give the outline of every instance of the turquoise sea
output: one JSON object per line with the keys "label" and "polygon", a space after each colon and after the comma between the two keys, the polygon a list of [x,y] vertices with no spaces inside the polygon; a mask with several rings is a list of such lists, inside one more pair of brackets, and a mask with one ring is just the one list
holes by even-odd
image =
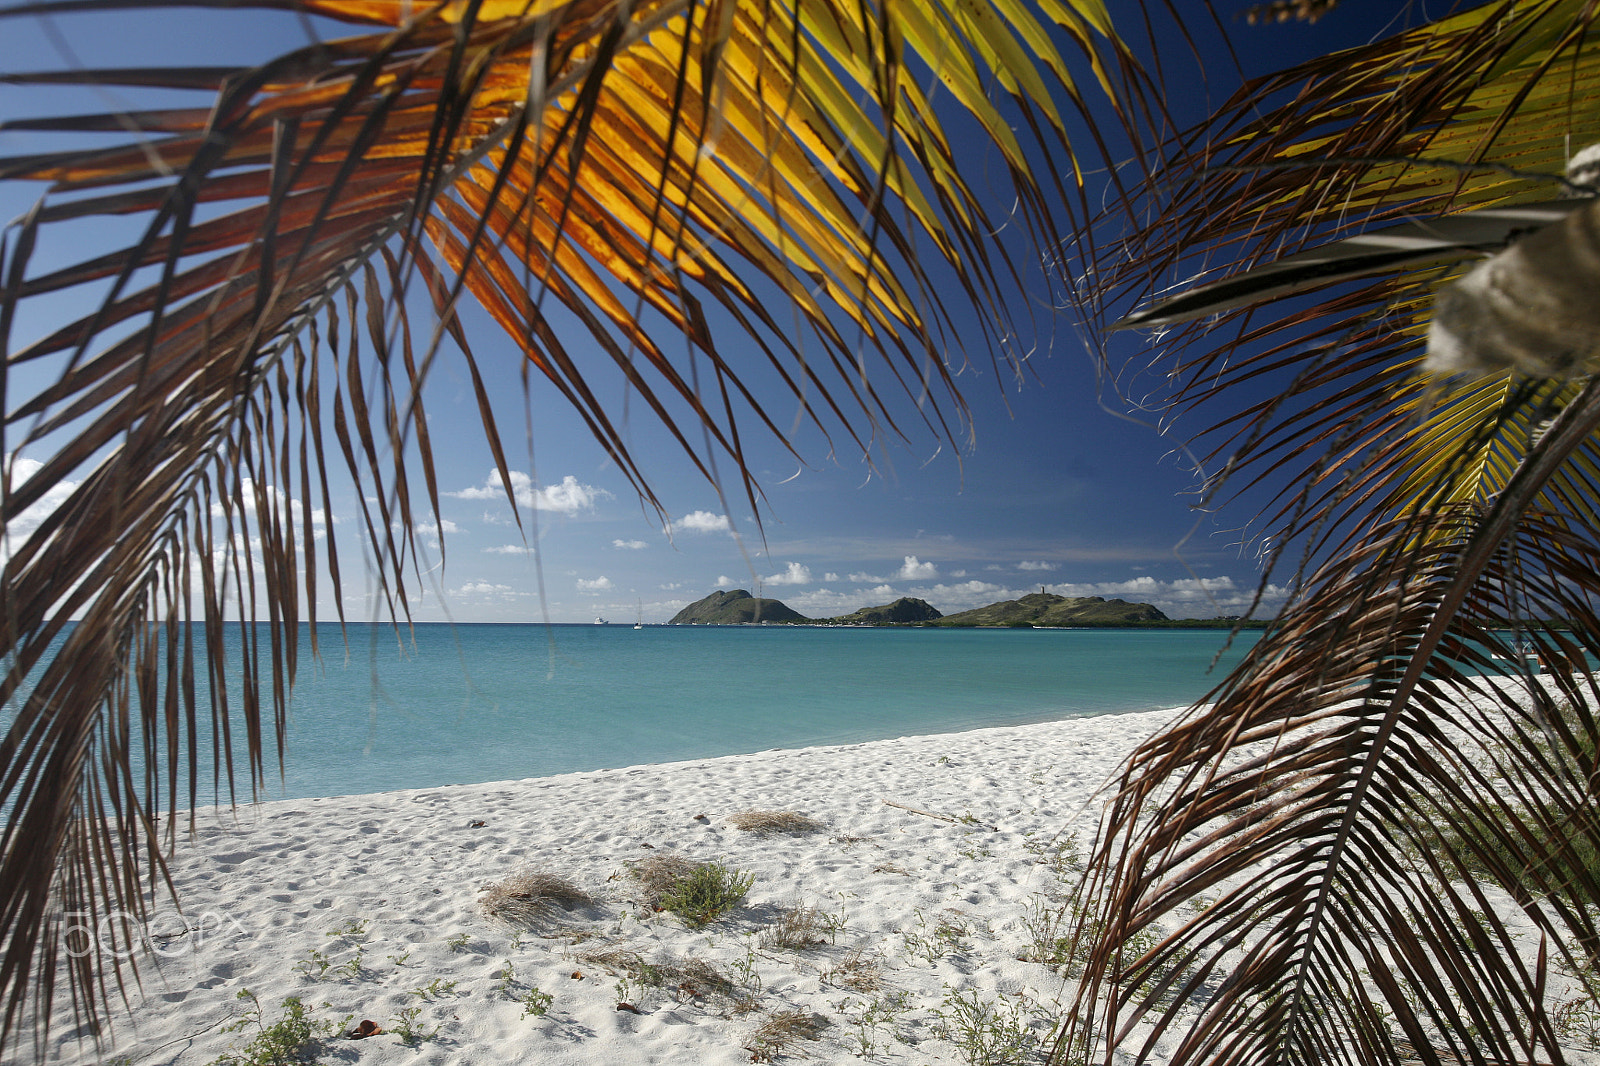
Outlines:
{"label": "turquoise sea", "polygon": [[[277,773],[278,752],[268,742],[266,799],[339,795],[511,779],[787,748],[846,743],[1188,705],[1206,694],[1257,638],[1244,632],[1217,661],[1228,635],[1224,630],[992,630],[504,624],[349,625],[347,643],[336,624],[320,625],[321,660],[311,658],[309,628],[302,627],[299,672],[290,707],[283,777]],[[228,628],[233,745],[241,753],[239,636],[237,626]],[[200,760],[199,803],[227,802],[226,781],[214,792],[209,753]],[[212,747],[201,676],[202,753]],[[235,779],[240,801],[251,797],[243,766]]]}
{"label": "turquoise sea", "polygon": [[336,626],[322,626],[322,661],[309,661],[309,639],[303,641],[302,666],[292,701],[285,778],[269,766],[268,798],[334,795],[520,778],[784,748],[843,743],[1184,705],[1204,695],[1256,637],[1245,633],[1211,670],[1226,631],[849,629],[845,628],[418,624],[403,643],[389,626],[351,625],[348,658]]}

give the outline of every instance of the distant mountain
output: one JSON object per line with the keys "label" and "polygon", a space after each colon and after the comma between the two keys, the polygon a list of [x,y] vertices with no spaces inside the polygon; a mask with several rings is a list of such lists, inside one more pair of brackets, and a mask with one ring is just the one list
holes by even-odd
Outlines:
{"label": "distant mountain", "polygon": [[789,623],[810,621],[778,600],[754,597],[746,590],[738,589],[724,592],[716,592],[686,607],[670,619],[669,624],[735,624],[757,622]]}
{"label": "distant mountain", "polygon": [[938,624],[942,626],[972,627],[979,626],[1087,626],[1166,621],[1167,617],[1153,605],[1099,597],[1066,597],[1045,593],[1036,593],[943,617]]}
{"label": "distant mountain", "polygon": [[892,603],[880,606],[863,608],[849,615],[829,619],[833,624],[857,625],[878,625],[929,622],[941,619],[943,615],[925,601],[917,598],[903,597]]}
{"label": "distant mountain", "polygon": [[[931,624],[956,627],[1077,626],[1118,625],[1169,621],[1154,605],[1097,597],[1066,597],[1045,593],[1037,593],[944,617],[924,600],[904,597],[886,605],[863,608],[851,614],[824,620],[830,624],[861,625]],[[668,624],[695,624],[804,623],[812,621],[775,599],[753,597],[747,590],[717,591],[679,611]]]}

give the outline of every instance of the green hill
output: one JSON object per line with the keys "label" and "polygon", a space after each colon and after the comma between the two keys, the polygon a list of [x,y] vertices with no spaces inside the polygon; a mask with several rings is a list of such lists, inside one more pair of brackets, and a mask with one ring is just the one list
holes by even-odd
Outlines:
{"label": "green hill", "polygon": [[889,604],[859,609],[849,615],[828,619],[832,624],[853,625],[877,625],[931,622],[943,618],[942,614],[925,601],[917,598],[903,597]]}
{"label": "green hill", "polygon": [[740,624],[756,622],[803,622],[810,621],[778,600],[753,597],[747,590],[738,589],[724,592],[716,592],[684,608],[669,620],[669,624]]}
{"label": "green hill", "polygon": [[974,627],[981,626],[1007,627],[1028,625],[1037,626],[1092,626],[1167,621],[1166,616],[1153,605],[1099,597],[1066,597],[1045,593],[1036,593],[943,617],[937,624],[944,626]]}

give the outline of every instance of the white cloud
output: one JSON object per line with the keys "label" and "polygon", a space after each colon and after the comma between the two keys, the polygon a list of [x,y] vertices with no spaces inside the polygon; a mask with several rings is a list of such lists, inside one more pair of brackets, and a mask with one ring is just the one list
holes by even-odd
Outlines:
{"label": "white cloud", "polygon": [[450,519],[443,519],[438,523],[427,522],[416,524],[414,528],[420,534],[437,537],[440,533],[451,534],[460,532],[460,527]]}
{"label": "white cloud", "polygon": [[501,545],[484,548],[485,553],[512,555],[521,555],[532,554],[535,549],[526,545],[512,544]]}
{"label": "white cloud", "polygon": [[883,582],[885,578],[865,573],[856,572],[848,574],[848,580],[853,583],[870,584],[874,584]]}
{"label": "white cloud", "polygon": [[[423,540],[433,549],[438,549],[441,545],[441,531],[446,534],[460,533],[460,528],[452,520],[444,519],[439,523],[431,522],[420,522],[414,523],[413,528],[415,535]],[[392,527],[398,535],[402,530],[402,524],[397,520],[392,523]]]}
{"label": "white cloud", "polygon": [[[560,483],[546,486],[536,491],[528,474],[518,471],[510,471],[511,485],[518,506],[535,508],[540,511],[574,515],[581,511],[592,510],[600,499],[611,498],[612,494],[604,489],[580,483],[573,475],[566,475]],[[503,499],[505,495],[505,483],[497,470],[491,470],[484,484],[445,494],[456,498],[476,500]]]}
{"label": "white cloud", "polygon": [[731,578],[726,575],[720,575],[716,580],[715,587],[720,588],[726,588],[732,586],[733,582]]}
{"label": "white cloud", "polygon": [[669,528],[671,532],[687,531],[704,533],[717,532],[731,532],[731,523],[726,515],[719,515],[703,510],[697,510],[686,515],[670,524]]}
{"label": "white cloud", "polygon": [[675,591],[685,586],[680,582],[673,582],[658,586],[659,589],[663,591]]}
{"label": "white cloud", "polygon": [[822,618],[846,615],[866,605],[858,593],[842,593],[823,588],[819,588],[789,594],[782,598],[784,603],[809,618]]}
{"label": "white cloud", "polygon": [[903,565],[896,575],[900,580],[930,580],[938,577],[939,573],[935,564],[931,562],[921,562],[916,555],[906,555],[904,559]]}
{"label": "white cloud", "polygon": [[838,574],[831,572],[825,572],[823,579],[825,582],[836,583],[840,581],[840,578]]}
{"label": "white cloud", "polygon": [[[67,500],[81,482],[77,481],[63,480],[57,482],[38,500],[12,519],[5,527],[3,547],[8,555],[10,549],[18,547],[39,528],[54,510]],[[21,487],[44,465],[40,461],[26,458],[16,458],[12,465],[12,486]]]}
{"label": "white cloud", "polygon": [[572,514],[580,510],[592,509],[600,498],[608,498],[612,494],[602,489],[580,484],[574,476],[568,474],[559,485],[548,486],[539,493],[538,504],[542,509]]}
{"label": "white cloud", "polygon": [[960,569],[951,572],[950,577],[958,579],[965,578],[968,572],[964,569]]}
{"label": "white cloud", "polygon": [[[965,600],[982,596],[995,596],[1006,591],[1003,586],[972,579],[957,585],[940,584],[927,591],[932,594],[955,597]],[[983,602],[994,602],[992,599]]]}
{"label": "white cloud", "polygon": [[[885,584],[881,584],[867,591],[867,595],[883,600],[887,600],[893,598],[898,598],[898,594],[892,586]],[[865,606],[876,605],[874,604],[863,605]]]}
{"label": "white cloud", "polygon": [[470,582],[453,591],[453,595],[509,594],[514,591],[510,586],[482,581]]}
{"label": "white cloud", "polygon": [[[497,469],[492,469],[489,473],[484,485],[447,493],[445,494],[464,499],[499,499],[505,496],[505,482]],[[513,490],[519,497],[531,487],[531,477],[520,471],[510,471]]]}
{"label": "white cloud", "polygon": [[578,579],[576,583],[579,591],[592,592],[608,590],[612,588],[613,584],[608,577],[602,576],[592,580],[584,579]]}
{"label": "white cloud", "polygon": [[[1192,578],[1164,581],[1145,575],[1124,581],[1085,583],[1064,583],[1047,586],[1050,592],[1066,596],[1098,596],[1150,603],[1171,617],[1200,617],[1240,614],[1251,606],[1257,592],[1254,584],[1241,584],[1226,576],[1214,578]],[[1287,597],[1287,589],[1277,585],[1267,585],[1257,614],[1268,617],[1281,606]]]}
{"label": "white cloud", "polygon": [[[267,487],[266,492],[269,506],[273,514],[281,519],[286,510],[297,532],[303,526],[303,504],[298,500],[289,500],[283,491],[275,487]],[[245,515],[252,520],[257,518],[255,501],[257,488],[253,478],[242,478],[240,491],[245,504]],[[311,512],[312,526],[326,528],[326,515],[322,508],[314,508]],[[210,513],[213,518],[224,518],[228,512],[220,500],[214,500],[210,507]],[[374,498],[368,498],[368,502],[375,506],[379,502]],[[19,469],[23,463],[33,462],[25,459],[19,461]],[[341,520],[335,518],[336,524]]]}
{"label": "white cloud", "polygon": [[637,539],[624,540],[619,538],[612,541],[613,547],[620,550],[641,550],[645,549],[649,546],[646,541]]}
{"label": "white cloud", "polygon": [[766,585],[802,585],[811,583],[813,579],[809,568],[801,564],[792,561],[787,564],[786,572],[768,576],[763,579]]}
{"label": "white cloud", "polygon": [[1055,564],[1042,561],[1025,561],[1017,563],[1017,569],[1024,572],[1031,571],[1052,571],[1058,568]]}

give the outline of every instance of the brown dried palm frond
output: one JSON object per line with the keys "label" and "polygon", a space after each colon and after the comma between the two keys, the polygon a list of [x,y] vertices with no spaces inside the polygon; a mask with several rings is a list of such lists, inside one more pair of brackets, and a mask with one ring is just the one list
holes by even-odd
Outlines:
{"label": "brown dried palm frond", "polygon": [[[5,560],[0,651],[8,666],[0,692],[18,711],[0,747],[0,805],[8,813],[0,862],[0,1047],[30,1015],[47,1020],[61,972],[87,1022],[128,974],[119,961],[165,868],[156,818],[194,805],[204,786],[231,800],[236,763],[246,766],[252,793],[265,780],[270,736],[281,739],[301,620],[315,621],[319,576],[326,567],[341,620],[341,555],[315,512],[332,512],[328,467],[347,469],[362,499],[359,529],[388,615],[403,622],[420,569],[415,531],[439,505],[421,383],[449,344],[463,356],[496,466],[515,506],[488,390],[456,309],[475,300],[512,340],[525,373],[539,375],[572,404],[620,471],[654,503],[602,384],[619,380],[714,483],[718,457],[733,463],[739,496],[759,504],[740,436],[751,423],[779,432],[770,404],[781,401],[865,453],[899,433],[897,410],[955,441],[966,413],[953,384],[951,301],[980,310],[994,359],[1017,359],[1006,294],[1028,278],[1016,248],[1058,242],[1058,222],[1083,201],[1078,184],[1029,170],[1045,146],[1064,144],[1066,120],[1053,101],[1083,95],[1053,40],[1069,40],[1108,93],[1122,55],[1098,2],[1050,4],[1060,39],[1014,3],[858,3],[835,0],[478,0],[431,4],[394,0],[217,0],[217,8],[251,7],[337,19],[357,29],[251,67],[8,72],[7,85],[110,85],[208,92],[208,106],[7,121],[6,130],[113,134],[109,147],[0,159],[0,179],[47,183],[39,205],[0,235],[0,352],[7,368],[46,367],[46,375],[7,376],[0,514],[8,530],[65,496]],[[1018,199],[1004,227],[971,185],[973,150],[942,131],[929,85],[997,155]],[[60,265],[56,227],[131,216],[141,235]],[[138,8],[128,0],[62,0],[0,9],[3,19]],[[90,309],[29,338],[20,324],[63,295]],[[63,942],[65,917],[111,937],[110,956]],[[745,341],[736,355],[719,346],[709,307]],[[780,396],[759,398],[745,382],[771,373]],[[431,300],[439,324],[411,320]]]}
{"label": "brown dried palm frond", "polygon": [[[1341,277],[1310,278],[1286,291],[1235,289],[1213,320],[1174,325],[1157,335],[1153,368],[1172,382],[1171,413],[1206,426],[1197,441],[1209,502],[1252,496],[1267,563],[1292,573],[1290,602],[1206,707],[1141,746],[1120,778],[1086,882],[1091,907],[1077,928],[1090,960],[1056,1058],[1113,1062],[1115,1049],[1188,1063],[1563,1062],[1568,1055],[1553,999],[1558,961],[1582,972],[1600,955],[1600,805],[1594,792],[1600,576],[1600,385],[1499,376],[1461,382],[1417,375],[1435,287],[1459,271],[1470,245]],[[1105,325],[1174,287],[1236,275],[1306,247],[1399,221],[1558,198],[1567,153],[1600,140],[1600,67],[1592,3],[1550,0],[1528,4],[1492,3],[1250,84],[1207,123],[1173,138],[1150,222],[1096,261],[1107,286],[1089,312]],[[1540,932],[1531,945],[1494,910],[1505,898]],[[1526,636],[1552,670],[1535,679],[1513,645]],[[1197,915],[1185,906],[1201,894],[1217,901]]]}
{"label": "brown dried palm frond", "polygon": [[[1583,652],[1600,646],[1592,593],[1600,546],[1593,527],[1528,506],[1560,453],[1582,447],[1600,422],[1600,388],[1590,387],[1559,423],[1548,451],[1523,467],[1488,510],[1453,505],[1397,520],[1341,545],[1206,708],[1141,746],[1121,778],[1087,882],[1097,930],[1080,993],[1078,1027],[1062,1049],[1103,1038],[1130,1051],[1132,1024],[1154,1023],[1143,1035],[1176,1043],[1175,1062],[1397,1062],[1402,1038],[1427,1061],[1562,1061],[1544,992],[1558,983],[1548,967],[1560,958],[1580,971],[1600,950],[1593,903],[1600,898],[1600,810],[1593,792],[1596,686]],[[1534,959],[1494,913],[1493,889],[1507,893],[1548,936]],[[1509,618],[1554,669],[1545,681],[1530,678],[1507,633]],[[1192,919],[1184,908],[1199,895],[1216,901]]]}

